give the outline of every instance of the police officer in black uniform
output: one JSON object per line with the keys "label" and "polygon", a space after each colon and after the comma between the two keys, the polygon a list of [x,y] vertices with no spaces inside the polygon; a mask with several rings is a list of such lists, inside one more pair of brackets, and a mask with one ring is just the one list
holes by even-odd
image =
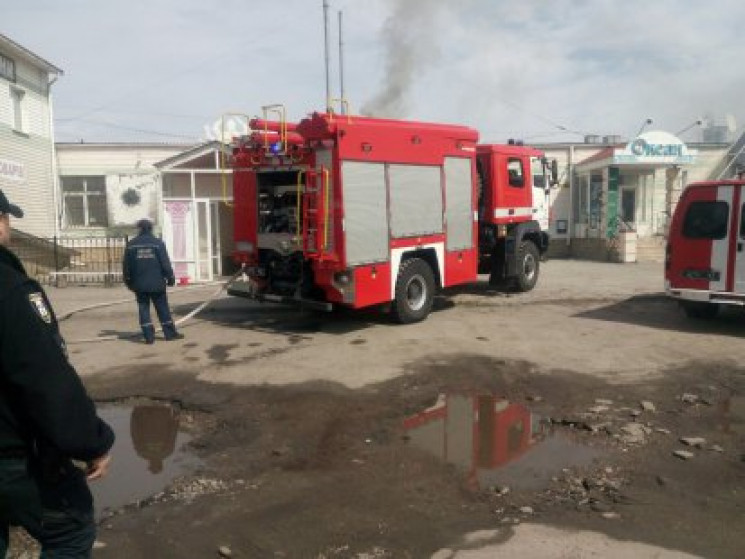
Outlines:
{"label": "police officer in black uniform", "polygon": [[155,332],[150,313],[150,301],[154,304],[166,340],[171,340],[184,338],[177,331],[170,312],[166,292],[166,285],[171,286],[175,285],[175,276],[164,243],[152,234],[152,223],[145,218],[137,223],[140,234],[127,244],[123,261],[123,273],[125,283],[129,289],[136,293],[140,323],[146,344],[154,344]]}
{"label": "police officer in black uniform", "polygon": [[96,410],[75,370],[68,361],[66,349],[50,304],[39,284],[27,276],[18,258],[6,248],[10,241],[10,215],[20,218],[24,213],[0,192],[0,557],[4,557],[8,546],[8,525],[21,525],[41,544],[43,557],[90,557],[96,531],[93,516],[93,500],[86,481],[105,476],[110,460],[109,453],[114,441],[114,434],[109,426],[97,416]]}

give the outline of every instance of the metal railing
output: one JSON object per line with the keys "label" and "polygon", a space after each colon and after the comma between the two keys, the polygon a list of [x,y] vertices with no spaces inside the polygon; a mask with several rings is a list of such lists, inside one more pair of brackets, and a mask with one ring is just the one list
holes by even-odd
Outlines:
{"label": "metal railing", "polygon": [[56,237],[46,238],[33,236],[14,231],[11,249],[22,262],[29,276],[46,285],[61,287],[69,285],[80,285],[91,284],[112,286],[123,282],[122,261],[128,237]]}

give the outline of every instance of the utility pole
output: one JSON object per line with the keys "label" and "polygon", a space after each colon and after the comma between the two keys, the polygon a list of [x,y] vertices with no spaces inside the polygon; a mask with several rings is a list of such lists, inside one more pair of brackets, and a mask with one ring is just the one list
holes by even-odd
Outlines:
{"label": "utility pole", "polygon": [[345,103],[344,72],[343,43],[343,13],[340,9],[338,13],[339,39],[339,63],[340,85],[341,111],[343,115],[346,113]]}
{"label": "utility pole", "polygon": [[328,0],[323,0],[324,29],[325,59],[325,71],[326,93],[326,107],[329,114],[332,110],[331,103],[329,61],[329,33],[328,10],[329,7]]}

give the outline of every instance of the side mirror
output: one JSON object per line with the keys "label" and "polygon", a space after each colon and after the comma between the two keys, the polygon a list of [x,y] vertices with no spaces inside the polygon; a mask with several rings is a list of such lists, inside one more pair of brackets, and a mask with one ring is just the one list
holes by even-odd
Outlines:
{"label": "side mirror", "polygon": [[556,159],[552,159],[550,167],[550,183],[552,186],[557,185],[559,181],[558,178],[558,163]]}

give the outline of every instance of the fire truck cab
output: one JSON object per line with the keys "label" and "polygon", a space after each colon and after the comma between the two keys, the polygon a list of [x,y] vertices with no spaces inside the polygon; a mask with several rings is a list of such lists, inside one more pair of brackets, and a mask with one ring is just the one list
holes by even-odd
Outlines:
{"label": "fire truck cab", "polygon": [[537,282],[541,255],[548,249],[545,203],[552,168],[538,150],[516,145],[478,145],[478,131],[462,126],[315,113],[297,124],[259,119],[250,122],[253,133],[236,141],[233,151],[235,261],[243,266],[244,275],[227,289],[233,295],[329,310],[336,304],[356,309],[387,304],[401,323],[420,321],[430,312],[436,290],[476,281],[478,273],[489,273],[491,283],[512,283],[519,291],[531,290]]}
{"label": "fire truck cab", "polygon": [[689,185],[683,193],[678,203],[672,219],[667,246],[665,268],[665,288],[668,295],[678,300],[688,316],[694,318],[714,318],[723,305],[745,306],[745,181],[730,181],[704,182]]}
{"label": "fire truck cab", "polygon": [[512,282],[519,291],[528,291],[534,288],[538,279],[539,261],[548,248],[548,195],[551,184],[551,176],[556,177],[555,161],[550,167],[541,151],[521,145],[510,144],[506,145],[477,145],[477,167],[479,186],[480,273],[489,273],[492,285]]}

